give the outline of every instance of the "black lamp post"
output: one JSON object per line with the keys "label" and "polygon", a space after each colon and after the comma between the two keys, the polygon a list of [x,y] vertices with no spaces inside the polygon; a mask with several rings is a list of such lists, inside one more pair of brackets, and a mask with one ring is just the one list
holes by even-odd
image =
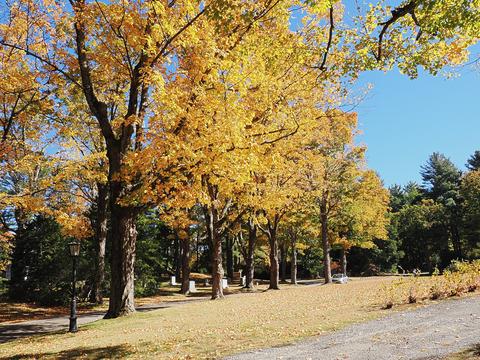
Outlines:
{"label": "black lamp post", "polygon": [[80,243],[76,241],[72,241],[74,242],[69,243],[69,248],[70,254],[73,259],[72,276],[72,294],[70,314],[69,332],[77,332],[77,326],[76,303],[76,273],[77,259],[79,255],[80,251]]}

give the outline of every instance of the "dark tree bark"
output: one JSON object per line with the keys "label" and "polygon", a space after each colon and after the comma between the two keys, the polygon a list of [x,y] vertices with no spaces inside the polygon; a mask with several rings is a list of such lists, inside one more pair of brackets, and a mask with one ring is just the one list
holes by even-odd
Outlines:
{"label": "dark tree bark", "polygon": [[190,244],[189,239],[183,239],[180,241],[181,245],[182,269],[182,280],[181,291],[179,291],[183,294],[187,294],[189,293],[189,289],[190,265]]}
{"label": "dark tree bark", "polygon": [[327,202],[327,198],[326,194],[322,197],[321,208],[321,215],[320,213],[321,221],[321,237],[322,241],[323,255],[324,273],[325,283],[332,283],[331,270],[330,248],[330,244],[328,238],[328,225]]}
{"label": "dark tree bark", "polygon": [[97,183],[97,189],[98,193],[97,198],[97,211],[95,223],[96,244],[97,248],[97,256],[94,277],[90,294],[89,301],[98,304],[103,304],[103,287],[105,275],[105,253],[107,238],[107,225],[108,189],[106,185],[104,184]]}
{"label": "dark tree bark", "polygon": [[297,285],[297,261],[296,238],[296,234],[292,234],[291,239],[291,284],[296,285]]}
{"label": "dark tree bark", "polygon": [[200,231],[198,228],[197,232],[195,245],[196,261],[196,269],[197,273],[199,271],[200,263],[200,253],[199,249],[200,237]]}
{"label": "dark tree bark", "polygon": [[224,274],[222,263],[222,244],[220,236],[215,236],[213,240],[213,248],[212,271],[212,299],[224,298],[222,282]]}
{"label": "dark tree bark", "polygon": [[279,270],[278,247],[278,243],[277,238],[276,229],[270,229],[269,243],[270,245],[270,282],[269,289],[279,290]]}
{"label": "dark tree bark", "polygon": [[230,235],[226,235],[226,258],[227,276],[230,280],[233,279],[234,266],[233,251],[233,243],[234,243],[233,239]]}
{"label": "dark tree bark", "polygon": [[284,242],[280,246],[280,259],[281,265],[280,278],[282,282],[286,282],[286,272],[287,262],[286,260],[287,248]]}
{"label": "dark tree bark", "polygon": [[451,222],[450,226],[450,230],[452,238],[452,243],[454,251],[454,256],[458,259],[462,259],[463,257],[461,242],[460,233],[458,227],[457,221],[459,221],[459,217],[457,215],[455,218],[456,222]]}
{"label": "dark tree bark", "polygon": [[280,221],[284,214],[284,212],[278,213],[273,216],[273,219],[268,219],[266,229],[258,225],[262,232],[268,237],[270,248],[270,252],[269,256],[270,260],[270,282],[269,289],[279,290],[279,254],[277,235],[277,231]]}
{"label": "dark tree bark", "polygon": [[254,252],[257,236],[257,227],[253,219],[249,219],[248,224],[248,240],[247,255],[245,260],[246,264],[246,280],[245,289],[253,289],[254,287],[253,280],[254,282]]}
{"label": "dark tree bark", "polygon": [[109,308],[104,318],[114,318],[135,312],[134,301],[134,271],[135,249],[137,233],[135,224],[136,218],[136,213],[129,208],[124,208],[110,201],[111,215],[111,222],[112,226],[111,233],[111,243],[112,249],[111,254],[111,282],[109,302]]}
{"label": "dark tree bark", "polygon": [[222,263],[222,246],[221,237],[219,233],[218,225],[217,220],[217,211],[214,205],[209,205],[211,206],[206,206],[204,211],[207,224],[207,236],[212,244],[212,299],[219,299],[224,297],[222,283],[224,273]]}
{"label": "dark tree bark", "polygon": [[178,237],[175,237],[174,242],[174,265],[175,275],[176,281],[180,281],[181,277],[181,265],[182,261],[180,243]]}
{"label": "dark tree bark", "polygon": [[341,249],[341,265],[342,273],[346,275],[347,273],[347,252],[345,248],[343,246]]}

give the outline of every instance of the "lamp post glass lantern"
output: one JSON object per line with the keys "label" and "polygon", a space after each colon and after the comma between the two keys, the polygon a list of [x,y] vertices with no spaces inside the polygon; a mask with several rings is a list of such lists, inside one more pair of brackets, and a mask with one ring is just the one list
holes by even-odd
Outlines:
{"label": "lamp post glass lantern", "polygon": [[76,241],[74,241],[69,243],[69,248],[70,254],[72,257],[76,257],[79,256],[80,250],[80,243]]}
{"label": "lamp post glass lantern", "polygon": [[72,269],[72,297],[71,302],[70,315],[69,332],[77,332],[77,326],[76,303],[76,273],[77,259],[79,255],[80,251],[80,242],[74,241],[69,243],[69,248],[70,254],[73,260]]}

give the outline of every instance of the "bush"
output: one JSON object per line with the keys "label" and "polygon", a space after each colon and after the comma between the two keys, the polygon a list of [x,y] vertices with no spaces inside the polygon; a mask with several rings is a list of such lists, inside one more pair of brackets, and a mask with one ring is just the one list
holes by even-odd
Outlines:
{"label": "bush", "polygon": [[[52,219],[40,216],[28,223],[24,231],[20,232],[16,239],[12,262],[12,279],[10,283],[8,294],[11,300],[27,302],[37,302],[43,305],[64,305],[69,303],[71,295],[71,277],[72,261],[68,251],[68,244],[70,240],[61,234],[59,225]],[[92,257],[88,256],[86,242],[82,246],[81,255],[78,260],[77,272],[79,280],[85,279],[85,274],[92,268]]]}
{"label": "bush", "polygon": [[407,279],[403,278],[394,281],[383,290],[384,294],[384,308],[391,308],[394,304],[411,303],[415,303],[429,299],[434,300],[453,296],[457,296],[480,289],[480,260],[476,260],[472,262],[462,261],[453,261],[443,275],[439,274],[438,269],[433,273],[431,277],[411,277]]}

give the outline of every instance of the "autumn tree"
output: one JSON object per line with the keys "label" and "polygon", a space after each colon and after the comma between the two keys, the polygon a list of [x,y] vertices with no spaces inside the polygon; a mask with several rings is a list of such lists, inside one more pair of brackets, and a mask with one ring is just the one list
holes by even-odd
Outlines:
{"label": "autumn tree", "polygon": [[336,239],[334,243],[340,246],[341,252],[341,266],[343,275],[347,273],[347,255],[348,251],[351,247],[372,248],[376,246],[373,240],[386,239],[387,235],[389,196],[388,190],[384,188],[378,176],[372,170],[361,170],[352,184],[352,190],[343,199],[341,204],[332,222],[332,228],[335,233]]}
{"label": "autumn tree", "polygon": [[357,171],[359,162],[363,155],[363,149],[354,146],[353,142],[356,126],[356,115],[344,113],[340,111],[332,111],[322,117],[327,120],[323,133],[323,137],[318,137],[311,142],[308,149],[311,153],[311,160],[305,168],[303,175],[303,186],[311,198],[310,207],[312,213],[317,219],[321,229],[321,239],[324,261],[324,275],[326,283],[331,282],[331,267],[330,252],[332,239],[329,234],[331,230],[329,223],[339,210],[342,202],[351,192]]}
{"label": "autumn tree", "polygon": [[[337,90],[342,76],[355,76],[360,69],[391,67],[395,63],[414,76],[413,65],[419,64],[433,71],[448,63],[458,63],[465,60],[466,49],[478,36],[475,5],[463,5],[460,12],[441,9],[439,16],[433,16],[437,4],[429,1],[406,1],[390,15],[383,5],[374,7],[358,28],[349,33],[338,24],[341,8],[339,2],[261,1],[101,1],[72,0],[61,5],[50,0],[27,1],[22,0],[7,8],[11,21],[1,24],[11,32],[0,36],[1,47],[17,51],[34,63],[40,75],[33,81],[43,89],[39,93],[59,93],[67,86],[75,86],[82,95],[81,100],[102,136],[108,163],[107,183],[112,242],[110,302],[107,319],[134,312],[133,290],[137,215],[145,209],[157,205],[157,192],[162,193],[181,188],[187,184],[198,191],[198,203],[204,205],[212,228],[216,256],[215,287],[222,275],[219,260],[220,229],[236,210],[234,195],[251,179],[249,171],[257,166],[259,148],[291,135],[297,129],[291,108],[300,108],[302,100],[313,86],[291,87],[289,80],[294,79],[296,85],[308,77],[310,86],[314,78],[318,88]],[[298,6],[302,7],[303,21],[291,29],[291,13]],[[419,21],[423,34],[416,43],[410,41],[412,31]],[[181,178],[175,186],[161,185],[179,174]],[[308,109],[318,108],[322,101],[312,101]],[[382,30],[378,30],[378,21],[387,21]],[[3,120],[4,130],[9,126],[9,119]],[[461,3],[453,0],[446,9]],[[224,164],[236,165],[226,171]],[[397,28],[404,36],[394,36]],[[285,43],[299,45],[283,47]]]}
{"label": "autumn tree", "polygon": [[423,68],[435,76],[443,67],[459,65],[468,60],[469,47],[479,41],[480,15],[480,7],[475,1],[451,0],[434,1],[430,0],[406,0],[393,7],[382,0],[370,5],[365,12],[361,11],[355,19],[358,26],[346,31],[358,40],[352,42],[357,50],[357,65],[365,69],[379,68],[390,70],[396,65],[401,72],[413,78],[418,76],[419,68]]}
{"label": "autumn tree", "polygon": [[244,288],[250,290],[254,289],[254,285],[253,281],[254,279],[255,257],[255,248],[257,244],[258,231],[258,227],[256,221],[256,217],[250,213],[243,222],[246,224],[242,227],[246,227],[246,233],[244,236],[242,231],[239,232],[239,236],[240,250],[244,259],[245,263],[245,274],[246,280]]}
{"label": "autumn tree", "polygon": [[281,235],[285,242],[287,242],[290,254],[290,283],[297,286],[297,259],[299,250],[312,240],[318,238],[318,230],[316,221],[312,217],[307,209],[311,206],[307,202],[311,199],[307,196],[303,198],[297,199],[297,205],[290,209],[281,228]]}

